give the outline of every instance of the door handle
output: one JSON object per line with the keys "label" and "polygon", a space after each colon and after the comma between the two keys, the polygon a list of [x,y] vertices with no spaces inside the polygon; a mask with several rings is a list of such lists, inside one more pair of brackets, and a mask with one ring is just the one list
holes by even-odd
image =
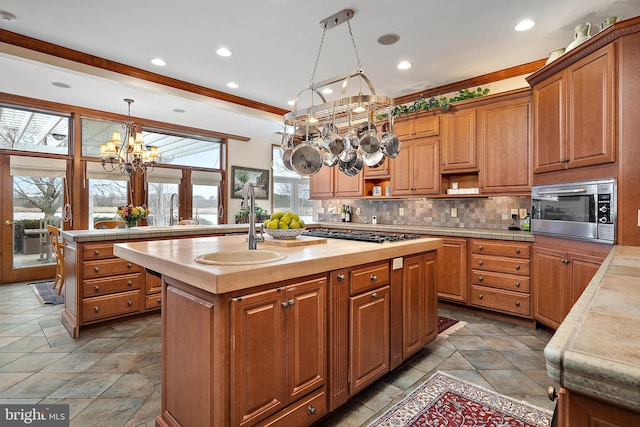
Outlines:
{"label": "door handle", "polygon": [[13,225],[14,223],[14,221],[6,220],[5,223],[5,225]]}

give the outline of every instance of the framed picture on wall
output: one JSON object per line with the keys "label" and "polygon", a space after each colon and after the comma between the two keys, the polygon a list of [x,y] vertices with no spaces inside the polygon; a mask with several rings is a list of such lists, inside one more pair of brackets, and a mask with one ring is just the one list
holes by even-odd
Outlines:
{"label": "framed picture on wall", "polygon": [[269,191],[270,179],[269,170],[256,169],[239,166],[232,166],[232,175],[233,179],[232,198],[241,199],[244,186],[247,182],[251,182],[254,186],[255,194],[256,199],[269,199]]}

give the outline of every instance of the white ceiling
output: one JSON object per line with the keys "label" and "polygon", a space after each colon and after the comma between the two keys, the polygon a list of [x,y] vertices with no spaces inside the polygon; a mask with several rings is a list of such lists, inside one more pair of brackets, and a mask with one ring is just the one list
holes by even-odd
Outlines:
{"label": "white ceiling", "polygon": [[[293,0],[237,0],[232,2],[147,0],[76,1],[72,0],[2,0],[0,8],[18,17],[13,23],[0,19],[0,28],[117,62],[281,108],[290,109],[286,102],[309,85],[322,33],[319,21],[345,8],[355,10],[351,25],[364,72],[372,80],[377,93],[394,98],[544,58],[555,48],[567,46],[573,39],[573,28],[579,23],[592,22],[591,34],[597,34],[601,21],[610,16],[634,17],[640,15],[640,0],[350,0],[324,0],[316,2]],[[131,115],[249,137],[261,136],[282,130],[281,118],[274,115],[95,69],[0,43],[0,91],[13,94],[117,113],[127,113],[123,98],[134,98]],[[315,81],[323,80],[355,70],[356,61],[347,25],[343,24],[327,31]],[[528,32],[516,33],[513,26],[524,17],[536,21],[536,26]],[[379,36],[394,32],[400,36],[399,42],[389,47],[376,43]],[[225,46],[234,54],[226,59],[215,54],[216,49]],[[405,72],[395,66],[401,60],[409,60],[414,66]],[[149,62],[154,57],[162,57],[168,65],[160,69]],[[53,86],[52,82],[68,83],[72,88],[64,89]],[[225,87],[231,80],[241,86],[234,90]]]}

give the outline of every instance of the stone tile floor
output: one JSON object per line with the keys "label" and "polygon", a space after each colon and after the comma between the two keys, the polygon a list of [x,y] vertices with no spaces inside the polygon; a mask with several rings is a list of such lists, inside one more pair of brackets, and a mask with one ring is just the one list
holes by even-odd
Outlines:
{"label": "stone tile floor", "polygon": [[[79,339],[73,341],[59,321],[62,306],[40,305],[27,283],[0,285],[0,403],[69,403],[72,426],[154,426],[154,417],[160,412],[161,374],[160,315],[154,315],[119,324],[83,331]],[[440,310],[439,314],[467,322],[466,326],[445,338],[440,338],[428,345],[426,349],[400,369],[388,375],[338,410],[321,424],[329,426],[360,426],[372,421],[438,370],[443,371],[502,394],[551,410],[554,404],[546,398],[546,388],[554,382],[547,376],[542,350],[551,336],[546,332],[518,327],[458,311]]]}

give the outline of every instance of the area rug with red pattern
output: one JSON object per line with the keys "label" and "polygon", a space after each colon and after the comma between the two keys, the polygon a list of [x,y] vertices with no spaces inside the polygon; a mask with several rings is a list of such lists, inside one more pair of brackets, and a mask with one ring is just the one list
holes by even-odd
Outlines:
{"label": "area rug with red pattern", "polygon": [[442,372],[436,372],[433,376],[370,425],[369,427],[391,426],[396,427],[402,426],[463,427],[549,427],[552,417],[551,412],[488,390]]}
{"label": "area rug with red pattern", "polygon": [[441,316],[438,316],[438,322],[437,326],[438,330],[438,335],[442,336],[446,336],[452,333],[465,326],[467,322],[462,322],[457,320]]}

